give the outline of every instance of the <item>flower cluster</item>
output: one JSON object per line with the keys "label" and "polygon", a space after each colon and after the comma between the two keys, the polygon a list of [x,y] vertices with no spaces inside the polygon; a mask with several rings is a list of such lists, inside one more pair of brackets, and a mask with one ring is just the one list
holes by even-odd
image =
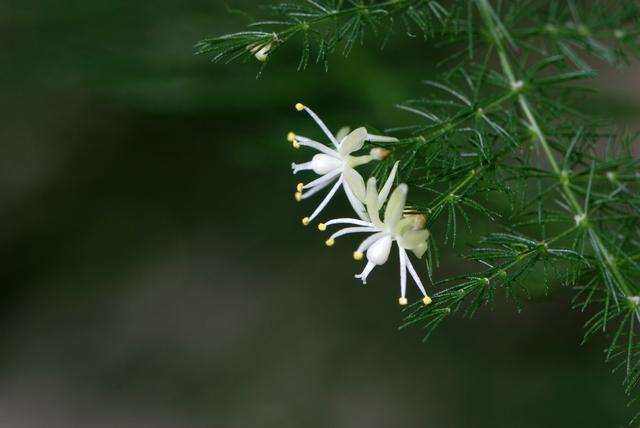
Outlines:
{"label": "flower cluster", "polygon": [[[292,163],[293,174],[303,171],[311,171],[320,176],[306,184],[301,182],[296,186],[295,200],[302,201],[330,186],[330,190],[312,213],[301,220],[305,227],[318,217],[341,187],[358,218],[337,218],[317,225],[321,232],[334,225],[348,225],[333,233],[326,241],[326,246],[333,246],[338,237],[355,233],[368,234],[353,254],[354,259],[360,261],[366,257],[367,262],[362,272],[354,276],[365,284],[370,273],[376,266],[383,265],[389,258],[394,241],[397,245],[400,265],[400,304],[405,306],[408,302],[406,295],[407,270],[423,296],[422,302],[427,306],[431,300],[409,258],[409,251],[421,259],[428,247],[429,231],[425,229],[425,219],[423,215],[404,213],[408,188],[406,184],[400,184],[392,191],[399,163],[395,163],[384,185],[378,190],[376,178],[371,176],[366,183],[356,168],[369,162],[381,160],[391,153],[388,149],[374,147],[366,154],[357,155],[366,142],[397,142],[397,138],[369,134],[364,126],[353,130],[344,127],[334,135],[313,111],[299,102],[296,106],[297,111],[306,111],[322,130],[331,143],[332,147],[290,132],[287,138],[294,148],[308,147],[318,151],[310,161],[300,164]],[[380,212],[384,206],[384,216],[380,218]]]}

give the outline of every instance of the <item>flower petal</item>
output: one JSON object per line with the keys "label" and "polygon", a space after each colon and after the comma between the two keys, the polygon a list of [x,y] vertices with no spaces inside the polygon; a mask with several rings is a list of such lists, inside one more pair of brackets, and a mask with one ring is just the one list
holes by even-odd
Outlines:
{"label": "flower petal", "polygon": [[366,141],[375,142],[396,142],[400,141],[398,139],[394,137],[382,136],[378,135],[368,134],[367,135]]}
{"label": "flower petal", "polygon": [[364,180],[360,174],[354,169],[345,165],[343,172],[346,184],[350,187],[354,194],[360,201],[364,201],[366,197],[366,190]]}
{"label": "flower petal", "polygon": [[346,138],[340,145],[339,150],[340,155],[344,156],[349,154],[362,148],[363,145],[367,136],[367,132],[364,127],[360,127],[351,132]]}
{"label": "flower petal", "polygon": [[404,249],[412,250],[417,257],[420,258],[422,257],[428,248],[428,239],[430,234],[428,230],[424,229],[419,230],[409,230],[403,233],[399,238],[399,243]]}
{"label": "flower petal", "polygon": [[367,183],[366,195],[365,202],[369,218],[374,225],[378,227],[382,230],[384,227],[384,225],[380,219],[379,212],[380,206],[378,202],[378,193],[376,187],[376,181],[375,177],[370,177]]}
{"label": "flower petal", "polygon": [[378,202],[381,207],[386,200],[390,191],[396,176],[399,164],[399,161],[396,161],[382,189],[379,194],[378,198]]}
{"label": "flower petal", "polygon": [[397,223],[401,220],[406,200],[408,189],[407,185],[403,183],[398,186],[392,193],[386,207],[384,217],[384,222],[389,230],[393,230]]}
{"label": "flower petal", "polygon": [[411,250],[416,256],[416,257],[421,258],[428,249],[428,241],[424,241],[419,243],[416,247]]}
{"label": "flower petal", "polygon": [[336,137],[335,137],[339,144],[341,144],[343,139],[349,134],[351,130],[350,127],[346,126],[341,128],[340,128],[336,134]]}
{"label": "flower petal", "polygon": [[359,218],[364,221],[368,222],[369,220],[366,209],[362,201],[357,198],[354,193],[350,186],[344,181],[343,186],[346,195],[352,207]]}

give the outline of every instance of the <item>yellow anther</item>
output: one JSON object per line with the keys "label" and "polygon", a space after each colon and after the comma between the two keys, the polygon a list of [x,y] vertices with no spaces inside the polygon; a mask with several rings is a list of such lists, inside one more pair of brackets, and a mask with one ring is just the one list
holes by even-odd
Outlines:
{"label": "yellow anther", "polygon": [[353,254],[353,258],[358,261],[362,260],[364,256],[363,252],[357,251],[356,250]]}
{"label": "yellow anther", "polygon": [[[294,196],[296,201],[299,202],[302,200],[302,193],[300,192],[296,192]],[[304,224],[304,221],[303,222]]]}
{"label": "yellow anther", "polygon": [[432,299],[428,296],[425,296],[422,300],[422,301],[424,305],[428,305],[432,303]]}
{"label": "yellow anther", "polygon": [[318,225],[318,229],[321,231],[325,231],[327,227],[326,224],[322,223],[319,223]]}
{"label": "yellow anther", "polygon": [[294,142],[296,138],[296,134],[293,132],[289,132],[287,136],[287,139],[288,141],[293,143]]}
{"label": "yellow anther", "polygon": [[293,148],[298,149],[300,148],[300,144],[296,141],[293,141],[292,144]]}
{"label": "yellow anther", "polygon": [[304,184],[302,183],[298,183],[296,187],[296,189],[298,192],[302,192],[303,188],[304,188]]}
{"label": "yellow anther", "polygon": [[330,238],[325,241],[325,244],[330,247],[334,245],[335,244],[335,240],[332,238]]}
{"label": "yellow anther", "polygon": [[408,300],[406,298],[402,297],[400,299],[399,297],[398,303],[403,306],[408,304]]}
{"label": "yellow anther", "polygon": [[302,220],[302,224],[306,226],[309,225],[310,221],[309,217],[304,217]]}
{"label": "yellow anther", "polygon": [[295,106],[295,107],[297,111],[301,111],[304,110],[305,106],[301,103],[297,103]]}

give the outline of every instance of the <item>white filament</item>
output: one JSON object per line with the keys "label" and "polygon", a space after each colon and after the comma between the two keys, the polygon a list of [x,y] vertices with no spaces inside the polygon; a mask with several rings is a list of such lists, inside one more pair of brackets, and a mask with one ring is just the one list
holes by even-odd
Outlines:
{"label": "white filament", "polygon": [[318,116],[309,108],[305,106],[304,105],[304,109],[318,125],[326,135],[336,148],[339,148],[339,145],[336,139],[326,126]]}

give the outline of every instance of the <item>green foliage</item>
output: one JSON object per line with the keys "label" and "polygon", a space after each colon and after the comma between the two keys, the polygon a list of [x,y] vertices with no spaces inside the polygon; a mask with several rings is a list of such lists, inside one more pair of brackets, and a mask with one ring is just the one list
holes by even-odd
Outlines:
{"label": "green foliage", "polygon": [[[593,66],[595,60],[622,66],[640,52],[640,6],[634,1],[541,1],[521,0],[504,2],[399,0],[383,2],[324,2],[308,0],[270,7],[279,20],[251,23],[251,31],[204,40],[197,45],[198,53],[213,54],[213,61],[228,61],[253,54],[246,46],[273,43],[269,55],[298,34],[303,40],[300,68],[304,69],[312,56],[326,65],[330,54],[338,50],[346,56],[368,31],[383,33],[385,41],[399,21],[409,36],[417,30],[430,42],[451,50],[439,78],[425,81],[428,97],[416,97],[397,106],[417,118],[415,125],[386,130],[403,138],[397,143],[379,144],[393,150],[393,158],[383,163],[374,173],[385,176],[394,160],[401,160],[400,179],[416,189],[413,206],[427,215],[433,237],[425,266],[437,291],[430,306],[410,305],[403,327],[419,325],[426,329],[425,339],[450,315],[458,312],[470,317],[483,306],[492,305],[499,290],[514,303],[527,297],[526,278],[541,279],[547,293],[554,282],[576,289],[574,308],[592,313],[585,327],[585,340],[600,331],[612,339],[605,352],[606,360],[616,362],[616,370],[624,373],[624,388],[630,394],[640,381],[640,286],[640,193],[636,136],[614,128],[610,117],[589,114],[583,107],[597,99],[581,83],[599,76]],[[435,281],[439,246],[455,246],[462,233],[470,235],[478,214],[492,223],[494,230],[474,243],[465,258],[479,270]]]}
{"label": "green foliage", "polygon": [[457,33],[463,31],[462,22],[453,11],[460,9],[456,6],[446,9],[436,0],[395,0],[379,2],[365,1],[360,2],[337,0],[306,0],[294,3],[284,3],[268,7],[274,19],[253,22],[249,24],[250,30],[202,40],[195,45],[196,53],[213,55],[212,62],[229,62],[239,59],[250,59],[252,55],[251,47],[270,44],[269,56],[273,55],[281,45],[295,38],[301,39],[302,51],[298,69],[305,69],[311,60],[328,68],[328,60],[330,55],[336,52],[348,56],[356,44],[363,44],[366,32],[382,33],[381,44],[384,45],[398,24],[412,37],[419,33],[425,38],[451,32]]}

